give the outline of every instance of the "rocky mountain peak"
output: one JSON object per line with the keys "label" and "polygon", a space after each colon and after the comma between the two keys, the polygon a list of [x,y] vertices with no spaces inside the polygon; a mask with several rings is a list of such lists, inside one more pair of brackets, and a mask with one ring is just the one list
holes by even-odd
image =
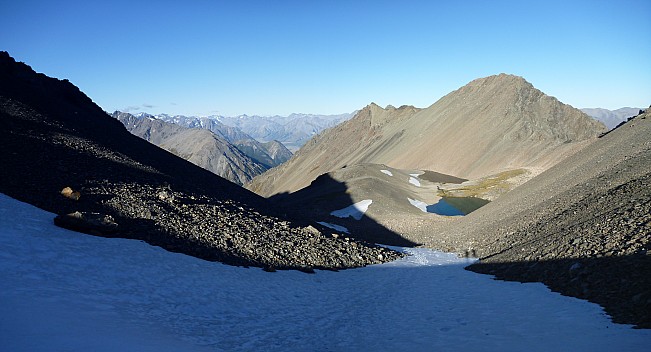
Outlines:
{"label": "rocky mountain peak", "polygon": [[349,121],[315,138],[297,153],[288,166],[269,172],[257,178],[248,186],[265,197],[279,192],[295,191],[310,184],[318,175],[359,163],[375,163],[401,169],[425,169],[469,179],[483,177],[510,169],[528,168],[538,170],[547,168],[574,152],[605,131],[605,127],[580,111],[543,93],[520,76],[501,74],[475,80],[443,97],[426,109],[418,109],[411,106],[385,109],[374,103],[368,105]]}
{"label": "rocky mountain peak", "polygon": [[486,128],[490,130],[495,129],[509,130],[514,133],[505,135],[506,138],[519,139],[533,138],[543,140],[556,140],[560,142],[574,141],[595,137],[606,130],[604,125],[595,121],[579,110],[561,102],[554,97],[547,95],[521,77],[504,73],[477,79],[447,95],[434,105],[445,105],[449,108],[464,111],[464,114],[472,114],[474,120],[478,123],[487,123]]}

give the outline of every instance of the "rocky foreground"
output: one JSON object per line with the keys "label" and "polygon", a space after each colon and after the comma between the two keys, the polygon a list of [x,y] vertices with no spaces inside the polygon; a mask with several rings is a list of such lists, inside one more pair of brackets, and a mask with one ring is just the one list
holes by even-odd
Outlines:
{"label": "rocky foreground", "polygon": [[130,134],[119,121],[113,119],[70,83],[35,73],[29,66],[14,61],[5,51],[0,56],[0,138],[0,192],[60,215],[56,221],[57,225],[96,235],[139,239],[166,249],[233,265],[262,267],[272,271],[276,269],[296,269],[308,272],[318,269],[337,270],[396,260],[402,255],[391,250],[341,236],[315,224],[290,222],[268,204],[266,200]]}

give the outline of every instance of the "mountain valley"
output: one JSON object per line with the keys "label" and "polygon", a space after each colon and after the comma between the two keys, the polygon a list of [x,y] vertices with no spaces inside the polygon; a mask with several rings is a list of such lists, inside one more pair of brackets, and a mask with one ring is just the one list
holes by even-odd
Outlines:
{"label": "mountain valley", "polygon": [[332,235],[328,228],[299,219],[288,219],[262,198],[212,173],[174,155],[128,132],[122,123],[107,114],[71,83],[36,73],[29,66],[17,62],[5,52],[0,52],[0,117],[7,128],[0,130],[0,143],[7,152],[2,154],[0,161],[4,167],[0,173],[0,192],[58,215],[56,223],[63,227],[101,236],[138,239],[174,252],[180,252],[200,258],[234,265],[262,267],[270,271],[278,269],[294,269],[310,272],[316,268],[334,270],[363,266],[392,260],[401,257],[400,253],[371,244]]}
{"label": "mountain valley", "polygon": [[[0,55],[0,117],[6,127],[0,133],[0,144],[3,148],[0,193],[58,215],[53,221],[61,227],[101,237],[136,239],[170,251],[237,266],[263,268],[270,273],[285,268],[314,274],[315,270],[335,271],[395,261],[417,251],[395,250],[382,245],[432,248],[480,259],[466,269],[506,280],[543,282],[554,291],[599,303],[616,322],[651,329],[651,217],[651,153],[649,112],[643,112],[611,131],[588,115],[541,92],[522,77],[503,74],[476,79],[423,109],[409,106],[383,108],[372,103],[350,116],[291,115],[286,123],[300,126],[291,133],[261,118],[194,118],[106,113],[72,83],[38,74],[3,51]],[[295,148],[304,143],[291,158],[283,143]]]}
{"label": "mountain valley", "polygon": [[[194,128],[186,128],[145,115],[136,116],[116,111],[111,115],[126,127],[129,132],[188,161],[230,181],[241,185],[267,170],[273,162],[264,150],[255,150],[259,153],[247,153],[227,140],[220,134],[214,133],[206,129]],[[263,164],[259,159],[268,162]],[[246,150],[254,150],[252,147]]]}

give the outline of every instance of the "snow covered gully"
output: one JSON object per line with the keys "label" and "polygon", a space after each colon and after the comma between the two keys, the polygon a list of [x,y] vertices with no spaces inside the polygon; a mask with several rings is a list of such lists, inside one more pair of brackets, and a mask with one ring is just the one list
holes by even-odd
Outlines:
{"label": "snow covered gully", "polygon": [[552,350],[627,351],[646,350],[651,342],[651,330],[634,330],[630,326],[613,324],[598,305],[554,293],[541,284],[504,282],[463,270],[470,260],[425,249],[406,249],[412,256],[392,263],[338,272],[318,272],[312,276],[294,271],[267,272],[224,265],[166,251],[135,240],[99,238],[63,230],[52,225],[53,215],[0,194],[0,346],[7,351],[241,351],[249,350],[309,351],[548,351]]}

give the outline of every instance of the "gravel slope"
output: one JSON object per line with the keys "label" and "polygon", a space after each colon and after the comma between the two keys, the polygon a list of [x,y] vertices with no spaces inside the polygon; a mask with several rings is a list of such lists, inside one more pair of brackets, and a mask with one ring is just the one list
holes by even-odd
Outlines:
{"label": "gravel slope", "polygon": [[651,116],[646,112],[606,135],[591,145],[526,183],[459,221],[447,223],[432,234],[427,242],[429,246],[475,253],[483,259],[468,269],[493,274],[500,278],[521,281],[539,281],[562,293],[590,300],[602,304],[615,321],[635,324],[651,329],[651,177]]}

